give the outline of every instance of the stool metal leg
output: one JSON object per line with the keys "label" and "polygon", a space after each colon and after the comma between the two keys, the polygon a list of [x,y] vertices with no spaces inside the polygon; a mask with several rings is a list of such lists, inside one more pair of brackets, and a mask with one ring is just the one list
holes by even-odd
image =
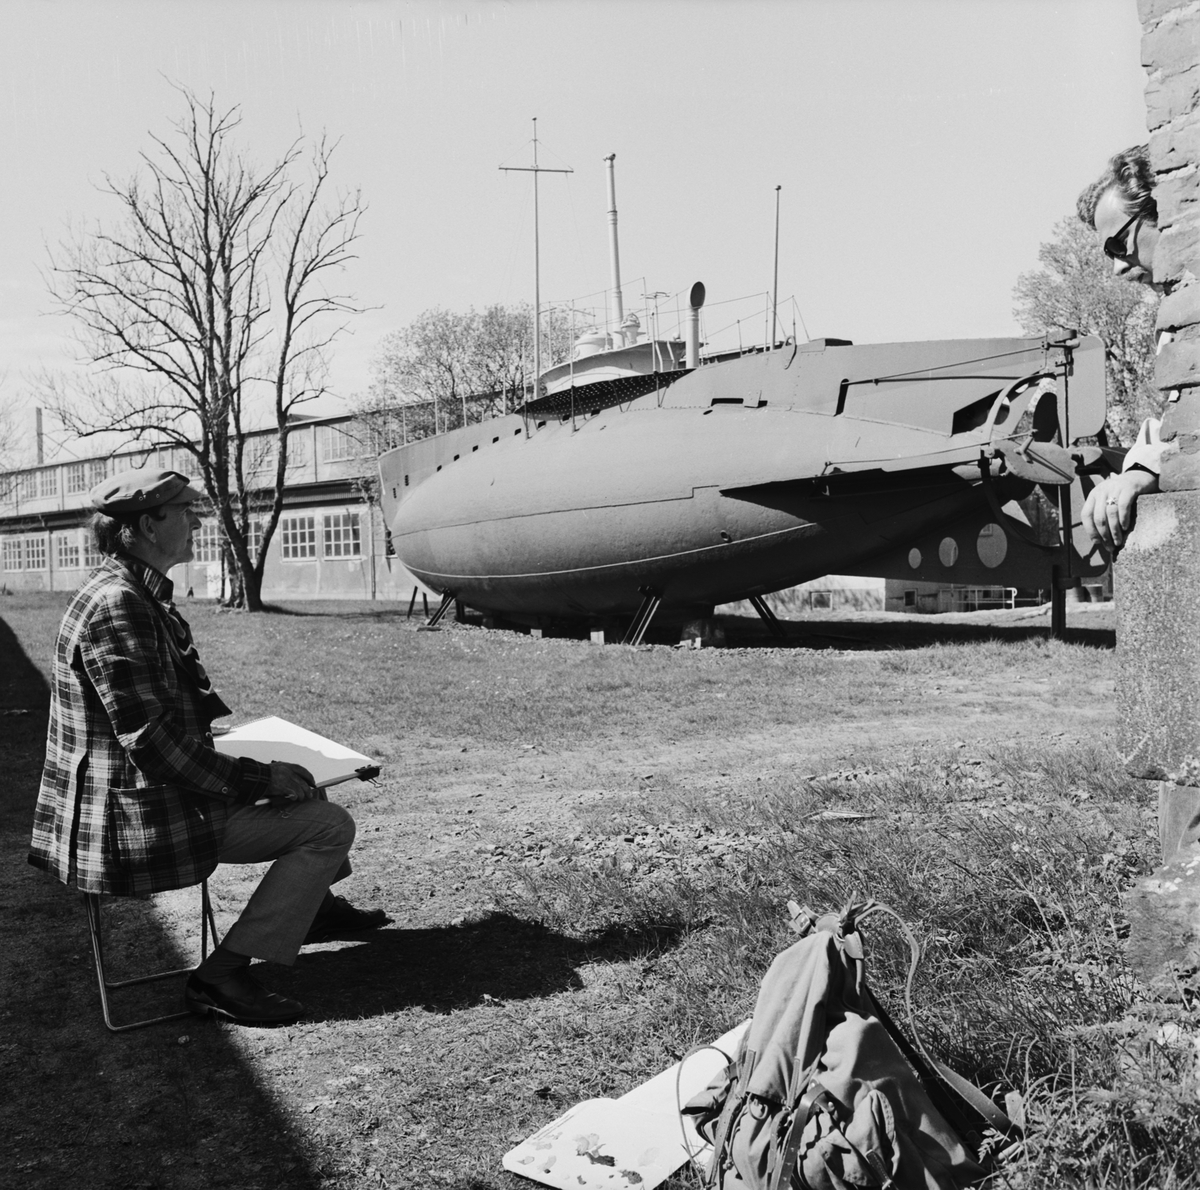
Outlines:
{"label": "stool metal leg", "polygon": [[[191,967],[170,970],[113,982],[107,978],[104,962],[99,894],[84,893],[84,900],[105,1025],[111,1032],[121,1032],[190,1017],[191,1013],[183,1011],[119,1025],[113,1024],[108,995],[109,991],[192,973]],[[220,945],[206,879],[201,885],[202,959],[207,957],[210,930],[214,947]]]}

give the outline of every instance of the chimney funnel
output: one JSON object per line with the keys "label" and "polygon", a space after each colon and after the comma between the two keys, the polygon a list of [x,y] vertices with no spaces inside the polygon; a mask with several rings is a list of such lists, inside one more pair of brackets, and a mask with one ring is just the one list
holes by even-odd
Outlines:
{"label": "chimney funnel", "polygon": [[688,331],[685,362],[687,368],[691,369],[699,366],[699,313],[704,303],[706,295],[705,287],[702,282],[696,282],[691,289],[689,297]]}
{"label": "chimney funnel", "polygon": [[621,288],[618,237],[618,219],[615,194],[615,153],[606,157],[609,208],[608,213],[611,275],[613,294],[613,315],[612,322],[614,346],[619,347],[624,344],[622,326],[624,321],[623,300]]}

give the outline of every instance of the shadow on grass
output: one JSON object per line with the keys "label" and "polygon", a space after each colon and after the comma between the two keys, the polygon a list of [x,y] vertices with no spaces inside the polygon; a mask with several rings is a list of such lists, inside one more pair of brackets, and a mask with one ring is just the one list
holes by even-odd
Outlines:
{"label": "shadow on grass", "polygon": [[540,997],[584,987],[577,967],[591,961],[615,962],[675,946],[683,931],[676,927],[613,928],[590,940],[573,939],[538,924],[497,912],[469,924],[425,929],[383,929],[352,946],[304,951],[293,968],[273,967],[268,985],[301,999],[309,1010],[308,1020],[356,1019],[420,1006],[428,1011],[445,1013],[486,1003]]}
{"label": "shadow on grass", "polygon": [[[0,619],[0,711],[21,713],[0,715],[0,981],[4,990],[0,1008],[0,1164],[6,1183],[32,1190],[41,1187],[125,1188],[273,1190],[279,1186],[308,1190],[321,1184],[296,1131],[224,1033],[183,1020],[122,1035],[108,1034],[103,1025],[81,897],[25,863],[45,743],[50,688],[10,624]],[[106,948],[114,974],[189,965],[195,956],[181,956],[148,902],[123,900],[106,907]],[[118,1022],[181,1008],[182,980],[116,993]]]}
{"label": "shadow on grass", "polygon": [[[395,603],[383,604],[377,601],[331,600],[288,604],[264,604],[262,610],[263,614],[290,617],[313,618],[391,620],[411,619],[419,622],[428,618],[417,609],[410,618],[406,615],[407,605]],[[237,609],[224,609],[235,614]]]}
{"label": "shadow on grass", "polygon": [[[1044,625],[1012,624],[968,624],[931,621],[915,616],[902,620],[783,620],[785,639],[774,638],[760,620],[739,616],[721,616],[729,645],[741,648],[778,648],[892,650],[926,648],[940,644],[971,644],[989,641],[1015,642],[1048,639],[1049,629]],[[1067,627],[1063,639],[1065,643],[1110,650],[1115,647],[1116,633],[1111,627]]]}

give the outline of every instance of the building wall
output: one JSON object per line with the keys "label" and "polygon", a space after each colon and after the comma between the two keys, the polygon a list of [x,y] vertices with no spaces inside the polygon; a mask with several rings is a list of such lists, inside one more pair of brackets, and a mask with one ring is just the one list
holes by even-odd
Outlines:
{"label": "building wall", "polygon": [[[386,535],[379,509],[366,501],[359,478],[375,474],[375,463],[346,429],[347,418],[308,422],[292,428],[283,515],[268,550],[263,589],[265,599],[350,598],[409,599],[419,583],[395,558],[387,555]],[[10,590],[72,591],[98,560],[85,525],[92,512],[86,494],[109,473],[147,464],[194,474],[193,459],[183,450],[120,452],[112,457],[64,461],[7,474],[0,498],[0,584]],[[171,576],[180,595],[219,598],[228,582],[221,562],[215,516],[208,512],[197,542],[195,561],[173,569]],[[273,475],[275,464],[269,435],[262,435],[256,459],[256,475]]]}
{"label": "building wall", "polygon": [[[764,596],[765,602],[777,615],[785,617],[828,610],[880,610],[884,607],[885,579],[860,576],[828,575]],[[722,605],[716,610],[723,614],[742,615],[758,615],[748,600]]]}
{"label": "building wall", "polygon": [[[963,612],[1037,606],[1050,601],[1051,591],[998,586],[968,585],[888,579],[886,589],[885,607],[887,611],[908,614],[934,614],[952,612]],[[1093,583],[1081,584],[1077,598],[1081,601],[1098,602],[1111,600],[1113,591],[1111,570]]]}

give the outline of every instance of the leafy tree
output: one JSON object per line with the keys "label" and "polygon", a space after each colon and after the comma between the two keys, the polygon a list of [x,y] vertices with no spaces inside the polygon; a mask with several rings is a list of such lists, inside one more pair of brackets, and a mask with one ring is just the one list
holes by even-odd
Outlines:
{"label": "leafy tree", "polygon": [[[357,413],[372,446],[376,451],[516,410],[523,403],[532,380],[533,353],[532,308],[524,303],[511,306],[496,304],[477,312],[456,313],[439,309],[425,311],[409,325],[385,336],[372,362],[374,380],[368,395],[358,403]],[[572,329],[559,310],[542,311],[543,360],[564,359],[572,344]]]}
{"label": "leafy tree", "polygon": [[1143,418],[1160,415],[1162,398],[1154,385],[1156,295],[1147,287],[1114,278],[1111,265],[1097,244],[1095,234],[1073,216],[1055,224],[1053,239],[1039,246],[1040,269],[1021,274],[1014,289],[1014,316],[1027,335],[1062,329],[1073,329],[1100,337],[1106,346],[1107,429],[1111,441],[1131,443]]}
{"label": "leafy tree", "polygon": [[[84,370],[80,375],[47,377],[47,405],[80,437],[115,431],[155,446],[171,445],[191,455],[212,500],[233,572],[233,604],[260,610],[264,562],[282,510],[291,414],[326,392],[326,352],[355,308],[350,298],[330,290],[329,280],[352,256],[362,204],[358,192],[327,197],[332,146],[323,138],[307,148],[297,139],[274,162],[258,166],[233,140],[242,119],[238,107],[222,110],[184,89],[185,112],[170,138],[151,137],[153,149],[141,155],[141,170],[124,182],[106,176],[103,191],[120,206],[119,220],[77,233],[51,254],[51,289],[59,309],[75,319]],[[262,543],[251,557],[251,527],[258,520]],[[265,424],[274,430],[267,440],[249,436]]]}

